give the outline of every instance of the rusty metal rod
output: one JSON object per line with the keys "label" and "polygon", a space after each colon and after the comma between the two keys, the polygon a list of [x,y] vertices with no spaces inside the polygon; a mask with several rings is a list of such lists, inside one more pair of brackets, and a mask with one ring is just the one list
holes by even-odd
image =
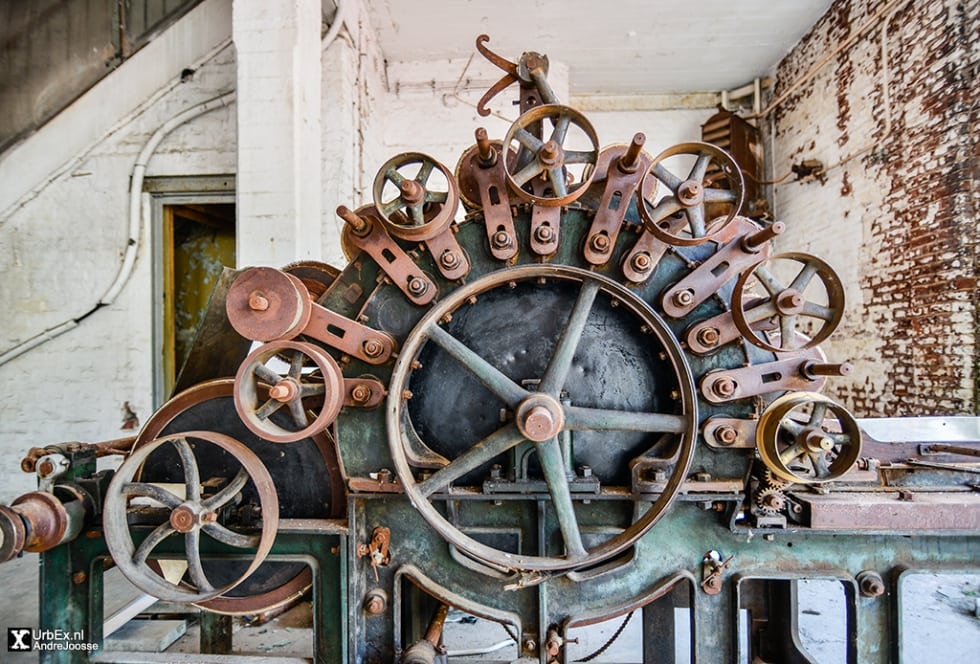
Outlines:
{"label": "rusty metal rod", "polygon": [[444,626],[450,607],[446,604],[441,604],[434,614],[424,637],[424,639],[437,648],[442,637]]}
{"label": "rusty metal rod", "polygon": [[345,222],[351,225],[355,233],[360,234],[366,234],[370,229],[369,223],[344,205],[339,205],[336,210],[337,215],[341,217]]}
{"label": "rusty metal rod", "polygon": [[481,166],[488,167],[492,166],[496,161],[496,152],[490,142],[488,136],[486,129],[483,127],[478,127],[475,131],[475,137],[478,150],[478,159]]}
{"label": "rusty metal rod", "polygon": [[637,132],[634,136],[625,154],[621,156],[618,162],[618,166],[621,171],[629,173],[635,171],[638,166],[638,159],[646,140],[645,134],[641,132]]}
{"label": "rusty metal rod", "polygon": [[785,223],[776,221],[768,227],[751,234],[745,236],[742,240],[742,247],[747,251],[752,252],[756,252],[767,242],[785,231]]}
{"label": "rusty metal rod", "polygon": [[814,361],[804,362],[801,366],[801,373],[807,378],[812,380],[822,376],[847,376],[851,374],[854,368],[852,364],[847,362],[837,364],[833,363],[819,363]]}

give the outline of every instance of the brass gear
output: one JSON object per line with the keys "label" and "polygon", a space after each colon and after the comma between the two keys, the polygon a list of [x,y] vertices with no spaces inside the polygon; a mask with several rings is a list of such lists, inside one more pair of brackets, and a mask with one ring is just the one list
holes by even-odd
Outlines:
{"label": "brass gear", "polygon": [[782,488],[771,486],[764,486],[755,493],[755,505],[760,512],[767,515],[772,516],[780,513],[786,506],[786,498],[782,491]]}

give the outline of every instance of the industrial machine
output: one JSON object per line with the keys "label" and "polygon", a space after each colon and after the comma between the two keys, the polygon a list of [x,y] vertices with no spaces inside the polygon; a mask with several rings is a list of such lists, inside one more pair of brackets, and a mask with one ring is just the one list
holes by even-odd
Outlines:
{"label": "industrial machine", "polygon": [[[559,102],[547,80],[548,58],[528,51],[514,64],[489,51],[482,35],[476,47],[505,73],[477,105],[517,83],[521,116],[498,141],[479,128],[454,170],[422,153],[399,154],[382,166],[373,184],[373,205],[340,209],[349,264],[341,271],[316,263],[243,269],[219,285],[211,304],[237,335],[262,344],[241,358],[236,376],[207,376],[160,407],[134,439],[98,444],[69,443],[31,450],[23,465],[40,479],[39,489],[0,509],[0,560],[28,550],[42,552],[41,628],[80,630],[101,641],[103,569],[113,563],[135,586],[164,601],[197,604],[208,616],[262,612],[313,592],[316,662],[424,664],[451,661],[441,635],[450,608],[501,625],[518,660],[546,663],[595,660],[575,643],[582,627],[614,619],[643,625],[632,662],[811,662],[797,635],[795,604],[799,579],[837,579],[844,588],[848,662],[890,662],[900,657],[898,591],[906,575],[917,570],[976,570],[980,526],[976,441],[897,440],[886,428],[863,430],[845,408],[820,392],[827,381],[845,380],[851,366],[820,351],[844,314],[842,283],[825,261],[805,253],[775,253],[773,241],[785,227],[740,216],[744,187],[739,164],[714,144],[686,142],[653,156],[644,151],[645,136],[603,147],[585,115]],[[195,348],[216,358],[241,345],[210,327]],[[45,652],[45,661],[126,660],[126,652]],[[116,471],[96,471],[98,456],[125,454]]]}

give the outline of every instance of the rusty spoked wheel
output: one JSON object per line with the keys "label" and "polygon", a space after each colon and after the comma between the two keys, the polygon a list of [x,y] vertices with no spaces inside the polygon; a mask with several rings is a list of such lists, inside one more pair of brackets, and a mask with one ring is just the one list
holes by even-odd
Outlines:
{"label": "rusty spoked wheel", "polygon": [[[335,421],[343,402],[343,375],[335,360],[324,350],[312,343],[289,341],[267,343],[252,352],[242,364],[236,376],[234,393],[236,409],[246,426],[255,434],[269,441],[279,443],[291,443],[322,432]],[[291,427],[274,422],[270,416],[286,407],[291,418]],[[267,398],[262,397],[262,384],[268,387]],[[288,357],[288,365],[282,361]]]}
{"label": "rusty spoked wheel", "polygon": [[[676,145],[660,153],[653,161],[641,184],[641,191],[655,197],[663,193],[652,207],[645,197],[640,197],[639,211],[646,229],[662,241],[673,245],[688,246],[700,244],[715,237],[734,220],[740,209],[744,196],[744,182],[739,167],[729,154],[716,146],[706,143],[693,142]],[[683,178],[676,174],[677,164],[668,169],[667,161],[680,156],[694,157],[694,164]],[[688,222],[681,233],[674,231],[666,221],[671,215],[682,213]],[[711,185],[722,178],[728,182],[730,189],[715,188]]]}
{"label": "rusty spoked wheel", "polygon": [[[569,107],[557,104],[546,104],[529,110],[519,117],[509,129],[503,141],[504,146],[517,152],[517,158],[513,163],[508,159],[506,171],[509,186],[521,198],[543,206],[555,207],[571,203],[584,193],[592,180],[599,154],[599,142],[594,128],[584,115]],[[547,184],[543,187],[533,187],[533,180],[543,177]],[[547,138],[543,136],[551,124],[551,131]]]}
{"label": "rusty spoked wheel", "polygon": [[398,155],[387,162],[380,168],[373,185],[373,199],[381,221],[393,236],[410,241],[422,241],[443,233],[454,217],[460,200],[455,178],[449,169],[431,157],[422,153],[410,152]]}
{"label": "rusty spoked wheel", "polygon": [[[409,335],[393,371],[387,409],[388,438],[394,465],[408,498],[434,530],[468,555],[496,567],[512,570],[569,571],[594,565],[622,553],[654,526],[676,496],[690,466],[697,429],[697,403],[690,371],[682,353],[664,322],[646,304],[621,285],[601,275],[576,268],[551,265],[529,265],[502,270],[460,288],[428,312]],[[633,510],[633,521],[618,534],[592,547],[583,539],[569,477],[574,475],[559,439],[567,432],[626,432],[672,438],[675,442],[668,459],[672,468],[661,492]],[[436,503],[451,499],[455,482],[493,463],[494,459],[526,442],[540,464],[544,490],[549,494],[564,555],[536,555],[500,550],[475,540],[450,522]],[[518,383],[439,324],[447,320],[457,320],[463,316],[446,316],[476,300],[493,301],[496,289],[554,283],[570,296],[571,311],[538,381]],[[600,301],[602,310],[626,308],[649,333],[643,347],[662,351],[663,383],[676,390],[676,397],[652,412],[569,405],[564,388],[574,377],[576,352]],[[417,478],[412,468],[417,464],[418,450],[432,442],[419,440],[406,397],[409,382],[416,368],[418,355],[431,343],[479,382],[514,415],[510,421],[502,424],[483,439],[463,448],[451,459],[440,457],[434,473]],[[598,395],[582,395],[586,403]]]}
{"label": "rusty spoked wheel", "polygon": [[757,447],[762,461],[773,474],[785,481],[808,484],[827,482],[837,479],[851,469],[858,459],[861,451],[861,432],[853,416],[841,405],[821,394],[810,392],[794,392],[782,396],[770,404],[761,416],[757,429]]}
{"label": "rusty spoked wheel", "polygon": [[[108,488],[103,510],[103,525],[106,544],[113,559],[125,576],[136,586],[148,594],[167,601],[195,603],[218,597],[241,583],[259,567],[270,551],[277,532],[279,515],[278,498],[271,475],[256,455],[244,445],[229,436],[208,431],[190,431],[154,440],[135,450],[117,470]],[[244,572],[229,583],[215,587],[206,575],[202,562],[202,533],[219,544],[246,551],[251,560]],[[240,465],[238,473],[215,493],[206,496],[194,448],[202,444],[214,445],[234,456]],[[141,467],[150,455],[166,445],[172,446],[179,456],[184,478],[182,495],[156,484],[135,480]],[[261,517],[261,528],[239,533],[223,523],[222,514],[232,510],[239,495],[250,481],[255,486],[258,500],[255,510]],[[128,521],[131,501],[138,498],[163,506],[166,518],[137,543]],[[150,556],[173,535],[182,535],[184,540],[183,553],[159,553],[157,564],[151,564]],[[176,561],[176,567],[166,560]],[[160,511],[151,507],[147,511]]]}
{"label": "rusty spoked wheel", "polygon": [[[812,348],[830,336],[841,322],[844,310],[844,289],[839,276],[826,262],[809,254],[792,252],[775,255],[742,273],[737,281],[732,297],[732,316],[736,326],[746,340],[761,348],[776,352]],[[796,273],[791,279],[783,281],[776,273]]]}

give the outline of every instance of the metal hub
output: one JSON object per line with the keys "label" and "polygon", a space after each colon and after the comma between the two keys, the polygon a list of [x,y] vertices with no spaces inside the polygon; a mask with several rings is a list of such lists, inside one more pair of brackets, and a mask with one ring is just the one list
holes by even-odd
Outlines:
{"label": "metal hub", "polygon": [[534,393],[519,404],[516,415],[517,426],[527,439],[536,442],[542,442],[555,437],[562,429],[565,418],[561,405],[556,399],[546,394]]}

